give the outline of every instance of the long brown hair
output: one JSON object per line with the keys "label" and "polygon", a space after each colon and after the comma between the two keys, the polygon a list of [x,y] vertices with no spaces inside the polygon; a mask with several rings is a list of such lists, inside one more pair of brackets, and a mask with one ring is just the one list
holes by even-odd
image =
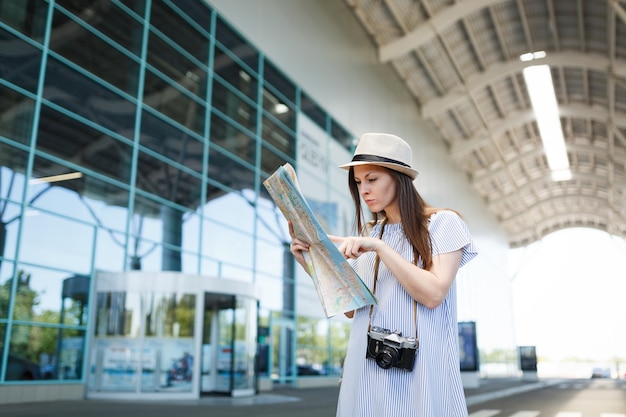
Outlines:
{"label": "long brown hair", "polygon": [[[414,256],[414,262],[416,266],[421,257],[423,268],[429,270],[432,265],[432,258],[430,236],[428,228],[428,221],[431,215],[441,210],[428,205],[419,194],[410,177],[397,171],[386,168],[396,183],[396,197],[398,202],[402,224],[404,232],[413,248]],[[355,206],[356,216],[356,227],[359,234],[363,233],[365,225],[360,195],[354,176],[353,167],[349,169],[349,188]],[[383,211],[379,213],[373,213],[375,223],[386,215]]]}

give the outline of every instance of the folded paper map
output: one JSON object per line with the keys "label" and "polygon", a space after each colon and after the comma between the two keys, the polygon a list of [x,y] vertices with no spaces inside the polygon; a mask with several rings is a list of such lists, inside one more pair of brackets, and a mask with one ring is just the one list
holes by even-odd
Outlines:
{"label": "folded paper map", "polygon": [[341,254],[325,232],[300,191],[297,181],[296,173],[291,165],[287,163],[279,168],[263,183],[272,198],[287,220],[292,222],[296,236],[310,244],[309,251],[304,253],[307,266],[307,272],[312,278],[323,308],[327,317],[353,310],[371,304],[376,304],[376,299],[351,266]]}

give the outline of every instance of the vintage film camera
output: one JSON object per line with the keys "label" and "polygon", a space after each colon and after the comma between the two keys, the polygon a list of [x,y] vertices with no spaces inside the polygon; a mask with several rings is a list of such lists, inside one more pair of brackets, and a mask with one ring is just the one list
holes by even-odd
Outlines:
{"label": "vintage film camera", "polygon": [[413,369],[418,343],[415,337],[402,337],[401,332],[397,331],[392,332],[389,330],[377,326],[373,326],[368,333],[368,340],[366,358],[374,359],[379,367],[386,369],[395,367],[410,371]]}

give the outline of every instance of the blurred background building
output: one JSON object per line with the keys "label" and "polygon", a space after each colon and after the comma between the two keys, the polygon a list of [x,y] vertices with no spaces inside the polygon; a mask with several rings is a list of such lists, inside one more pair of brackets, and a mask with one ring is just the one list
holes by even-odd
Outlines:
{"label": "blurred background building", "polygon": [[[485,375],[519,375],[506,252],[568,223],[557,216],[534,230],[527,226],[552,211],[533,212],[533,203],[499,197],[510,185],[487,173],[503,169],[501,161],[490,160],[494,142],[473,141],[474,149],[467,152],[450,142],[450,137],[471,130],[470,111],[449,96],[440,105],[461,106],[443,113],[457,117],[455,125],[428,106],[431,116],[418,117],[418,100],[398,74],[402,70],[382,63],[349,1],[121,0],[0,0],[0,402],[79,398],[194,398],[206,394],[252,395],[277,383],[300,387],[337,382],[349,333],[349,321],[342,317],[326,318],[310,279],[292,262],[287,225],[261,183],[286,161],[297,169],[302,191],[328,232],[341,235],[354,232],[346,173],[335,167],[350,159],[356,138],[369,130],[399,134],[412,145],[419,176],[415,184],[429,204],[457,209],[466,219],[481,254],[458,274],[459,318],[476,335],[480,359],[462,358]],[[537,134],[532,141],[519,140],[536,158],[543,159]],[[537,181],[529,186],[516,185],[517,192],[540,189]],[[511,170],[504,176],[513,182],[522,171]],[[450,158],[451,147],[468,159]],[[519,217],[502,219],[519,208]],[[622,178],[616,165],[613,178]]]}

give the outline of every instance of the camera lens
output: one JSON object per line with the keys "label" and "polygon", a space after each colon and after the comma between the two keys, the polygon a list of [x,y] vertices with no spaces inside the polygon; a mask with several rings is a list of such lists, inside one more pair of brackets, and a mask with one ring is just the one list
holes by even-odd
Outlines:
{"label": "camera lens", "polygon": [[384,369],[388,369],[394,365],[398,362],[398,352],[394,349],[389,349],[385,348],[377,354],[375,359],[378,366]]}

